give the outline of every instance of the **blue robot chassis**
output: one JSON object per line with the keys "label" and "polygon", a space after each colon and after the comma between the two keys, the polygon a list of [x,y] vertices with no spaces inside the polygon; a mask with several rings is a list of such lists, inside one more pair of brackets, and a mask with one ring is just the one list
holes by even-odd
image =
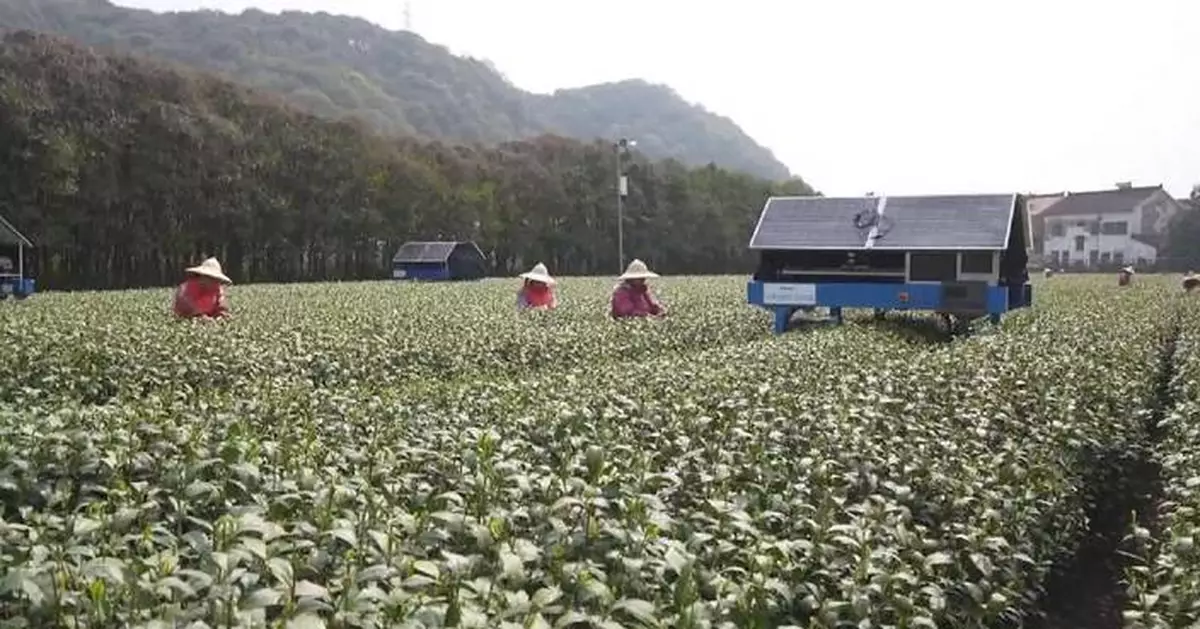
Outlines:
{"label": "blue robot chassis", "polygon": [[759,266],[747,288],[747,302],[773,311],[775,332],[784,333],[796,311],[827,308],[833,321],[841,324],[845,308],[872,309],[879,315],[888,311],[930,311],[941,315],[952,332],[965,330],[970,321],[985,317],[996,323],[1006,311],[1031,305],[1033,296],[1027,271],[1028,255],[1033,235],[1024,195],[1007,193],[909,196],[822,197],[814,196],[768,198],[748,246],[759,254]]}
{"label": "blue robot chassis", "polygon": [[979,283],[810,283],[751,281],[747,287],[747,302],[771,310],[774,316],[773,326],[775,333],[785,333],[796,311],[828,307],[833,322],[842,324],[844,308],[873,309],[877,314],[888,311],[930,311],[958,319],[960,323],[986,316],[992,323],[999,323],[1002,315],[1010,310],[1029,306],[1032,302],[1032,287],[1027,284],[1015,286],[995,286]]}

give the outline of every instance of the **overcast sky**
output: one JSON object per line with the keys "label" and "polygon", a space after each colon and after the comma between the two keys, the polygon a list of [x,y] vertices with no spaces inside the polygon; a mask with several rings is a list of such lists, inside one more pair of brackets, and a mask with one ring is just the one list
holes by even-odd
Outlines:
{"label": "overcast sky", "polygon": [[[413,31],[458,53],[489,59],[519,87],[540,92],[632,77],[669,84],[688,100],[731,118],[793,170],[826,194],[1047,191],[1107,188],[1120,180],[1142,185],[1164,184],[1179,197],[1200,181],[1200,0],[1006,0],[1002,2],[951,0],[543,0],[410,0]],[[210,8],[236,12],[252,6],[269,11],[296,9],[357,15],[391,29],[404,28],[404,0],[116,0],[121,4],[159,10]]]}

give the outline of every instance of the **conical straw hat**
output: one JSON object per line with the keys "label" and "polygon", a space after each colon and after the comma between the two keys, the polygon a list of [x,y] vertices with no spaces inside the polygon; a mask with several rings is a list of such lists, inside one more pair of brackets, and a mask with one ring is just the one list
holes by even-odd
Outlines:
{"label": "conical straw hat", "polygon": [[219,262],[216,258],[209,257],[199,265],[185,269],[185,272],[192,275],[198,275],[208,277],[219,281],[226,284],[232,284],[232,280],[225,275]]}
{"label": "conical straw hat", "polygon": [[556,281],[549,273],[547,268],[544,264],[539,262],[529,271],[521,274],[517,277],[543,283],[549,285],[554,285]]}
{"label": "conical straw hat", "polygon": [[619,278],[620,280],[657,278],[659,275],[650,271],[645,263],[639,259],[634,259],[629,265],[626,270]]}
{"label": "conical straw hat", "polygon": [[1132,266],[1126,266],[1122,268],[1122,272],[1123,272],[1127,274],[1134,274],[1134,270]]}

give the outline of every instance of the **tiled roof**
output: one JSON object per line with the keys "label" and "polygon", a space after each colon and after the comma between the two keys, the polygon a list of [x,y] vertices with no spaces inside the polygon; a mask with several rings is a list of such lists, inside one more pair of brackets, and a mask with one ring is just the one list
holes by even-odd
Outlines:
{"label": "tiled roof", "polygon": [[1161,186],[1144,187],[1072,193],[1048,207],[1039,214],[1044,217],[1087,215],[1091,216],[1132,210],[1151,195],[1162,190]]}

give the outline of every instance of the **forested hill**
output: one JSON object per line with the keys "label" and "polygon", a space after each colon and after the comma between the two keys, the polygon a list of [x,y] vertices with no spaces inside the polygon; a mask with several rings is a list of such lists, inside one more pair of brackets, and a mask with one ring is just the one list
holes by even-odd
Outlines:
{"label": "forested hill", "polygon": [[[0,212],[36,242],[34,269],[43,287],[92,288],[161,285],[176,280],[184,266],[210,254],[219,255],[238,282],[385,278],[392,253],[407,239],[475,239],[493,258],[496,273],[512,274],[541,259],[557,274],[613,274],[618,268],[611,146],[550,136],[477,148],[381,136],[359,123],[330,121],[275,102],[279,99],[204,73],[180,70],[140,58],[105,55],[58,38],[25,31],[5,36],[0,44]],[[731,272],[751,268],[746,243],[764,199],[773,192],[809,193],[802,180],[779,184],[710,166],[690,169],[674,161],[652,162],[634,153],[626,223],[626,251],[669,273]]]}
{"label": "forested hill", "polygon": [[280,15],[251,10],[235,16],[212,11],[161,14],[115,6],[105,0],[0,0],[0,28],[35,30],[65,35],[87,44],[140,53],[184,63],[286,96],[291,102],[311,112],[328,117],[357,116],[382,132],[418,135],[452,142],[493,143],[551,133],[582,139],[633,137],[648,155],[658,158],[674,157],[692,165],[716,164],[774,180],[790,176],[787,168],[730,120],[688,103],[667,87],[632,81],[560,91],[552,95],[531,94],[516,88],[486,62],[458,57],[412,33],[389,31],[357,18],[295,12]]}

